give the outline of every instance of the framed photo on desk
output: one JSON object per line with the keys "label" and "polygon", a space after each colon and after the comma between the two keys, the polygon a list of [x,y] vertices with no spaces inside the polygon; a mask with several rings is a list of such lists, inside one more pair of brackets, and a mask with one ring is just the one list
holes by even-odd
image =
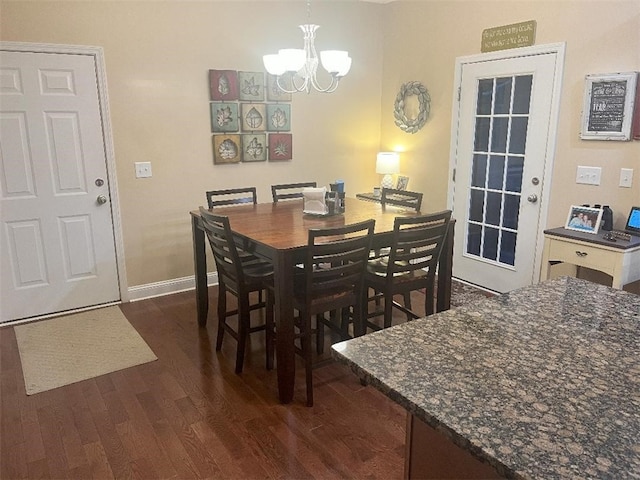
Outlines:
{"label": "framed photo on desk", "polygon": [[398,177],[396,189],[399,190],[406,190],[408,185],[409,180],[409,176],[401,176],[399,175]]}
{"label": "framed photo on desk", "polygon": [[579,231],[596,234],[598,233],[599,226],[602,218],[603,210],[599,208],[594,208],[582,206],[571,206],[565,226],[566,229]]}

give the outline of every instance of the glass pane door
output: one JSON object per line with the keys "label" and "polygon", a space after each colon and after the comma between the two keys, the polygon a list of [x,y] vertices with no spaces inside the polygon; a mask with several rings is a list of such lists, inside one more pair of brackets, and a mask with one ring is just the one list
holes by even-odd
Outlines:
{"label": "glass pane door", "polygon": [[477,86],[474,144],[471,162],[471,188],[468,207],[468,219],[465,232],[466,242],[465,253],[480,259],[509,268],[514,267],[525,159],[525,153],[533,75],[522,75],[479,79]]}

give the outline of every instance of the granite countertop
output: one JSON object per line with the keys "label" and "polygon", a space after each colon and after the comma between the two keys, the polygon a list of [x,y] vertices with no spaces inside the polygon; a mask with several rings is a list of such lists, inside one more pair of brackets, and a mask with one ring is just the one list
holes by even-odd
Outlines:
{"label": "granite countertop", "polygon": [[407,410],[509,478],[554,479],[584,478],[640,479],[640,296],[570,277],[562,277],[545,282],[336,344],[332,348],[335,357]]}

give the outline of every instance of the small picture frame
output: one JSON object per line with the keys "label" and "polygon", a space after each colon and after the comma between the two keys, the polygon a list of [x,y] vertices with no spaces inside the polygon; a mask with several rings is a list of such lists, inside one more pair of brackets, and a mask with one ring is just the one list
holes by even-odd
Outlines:
{"label": "small picture frame", "polygon": [[602,217],[603,211],[602,209],[589,207],[571,205],[565,226],[566,229],[584,232],[588,233],[597,234],[598,232]]}
{"label": "small picture frame", "polygon": [[397,180],[397,184],[396,189],[399,190],[406,190],[408,186],[409,178],[408,176],[403,176],[399,175]]}
{"label": "small picture frame", "polygon": [[611,140],[626,141],[631,140],[631,129],[634,112],[634,105],[638,72],[627,72],[625,73],[597,74],[586,75],[581,131],[580,137],[584,140]]}

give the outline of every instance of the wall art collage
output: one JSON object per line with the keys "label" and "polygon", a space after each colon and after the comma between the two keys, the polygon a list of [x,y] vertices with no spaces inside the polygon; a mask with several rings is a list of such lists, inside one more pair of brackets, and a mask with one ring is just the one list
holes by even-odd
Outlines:
{"label": "wall art collage", "polygon": [[244,162],[279,161],[292,160],[291,106],[291,95],[282,91],[276,83],[274,76],[260,72],[248,72],[229,70],[209,70],[211,131],[214,156],[214,164],[230,164]]}

